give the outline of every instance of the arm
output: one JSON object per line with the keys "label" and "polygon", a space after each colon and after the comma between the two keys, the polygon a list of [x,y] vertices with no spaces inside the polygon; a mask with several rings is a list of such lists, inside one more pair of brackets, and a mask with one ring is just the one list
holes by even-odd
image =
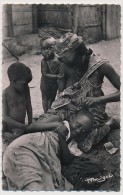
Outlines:
{"label": "arm", "polygon": [[112,94],[98,97],[87,97],[84,102],[87,106],[93,106],[95,104],[101,104],[105,103],[114,102],[120,101],[120,78],[118,74],[116,72],[111,65],[107,64],[103,64],[100,68],[99,66],[99,70],[98,68],[100,74],[102,78],[105,76],[106,76],[106,77],[117,90],[118,91]]}
{"label": "arm", "polygon": [[58,75],[56,74],[49,74],[48,71],[47,64],[44,59],[43,59],[41,63],[41,72],[44,77],[52,79],[57,79],[58,77]]}
{"label": "arm", "polygon": [[69,163],[76,157],[72,154],[71,154],[68,148],[65,136],[63,134],[59,133],[58,134],[59,139],[60,151],[60,156],[61,164],[67,165],[71,164]]}
{"label": "arm", "polygon": [[[44,118],[42,122],[46,123],[53,122],[57,122],[55,121],[59,122],[62,122],[62,118],[58,115],[53,115],[51,116],[47,117],[49,118]],[[39,118],[39,120],[40,120],[40,119]]]}
{"label": "arm", "polygon": [[107,77],[107,78],[111,83],[117,90],[118,91],[112,94],[108,95],[107,95],[103,97],[102,98],[102,103],[113,102],[121,101],[120,100],[120,78],[119,76],[114,69],[110,64],[104,64],[99,68],[99,72],[103,77],[103,75]]}
{"label": "arm", "polygon": [[2,104],[3,108],[2,112],[3,120],[4,123],[7,124],[8,128],[9,126],[9,130],[12,130],[13,128],[17,128],[25,130],[26,128],[25,124],[23,124],[15,120],[9,116],[8,106],[7,101],[7,96],[6,98],[7,95],[5,91],[2,96]]}
{"label": "arm", "polygon": [[[59,92],[63,92],[66,87],[66,81],[65,76],[63,78],[59,79],[58,80],[58,86]],[[65,75],[65,65],[64,64],[60,64],[59,73],[61,75]]]}
{"label": "arm", "polygon": [[30,125],[32,122],[32,109],[31,100],[29,87],[28,85],[27,94],[27,102],[26,106],[27,110],[28,121],[28,125]]}
{"label": "arm", "polygon": [[27,131],[25,132],[30,133],[41,132],[48,131],[52,131],[61,125],[60,124],[59,122],[48,122],[38,121],[36,122],[35,122],[31,124],[27,127]]}

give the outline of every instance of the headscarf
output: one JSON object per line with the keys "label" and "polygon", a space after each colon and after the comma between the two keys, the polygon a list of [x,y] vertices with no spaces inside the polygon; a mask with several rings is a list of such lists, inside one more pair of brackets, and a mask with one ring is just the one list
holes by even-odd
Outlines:
{"label": "headscarf", "polygon": [[77,36],[76,34],[71,33],[67,33],[65,34],[64,34],[61,38],[57,40],[56,45],[56,53],[59,58],[60,58],[74,51],[81,45],[81,52],[83,55],[87,55],[90,54],[90,50],[87,49],[85,45],[81,36]]}
{"label": "headscarf", "polygon": [[24,64],[19,62],[18,62],[11,64],[9,68],[8,69],[7,73],[8,73],[9,80],[12,81],[19,80],[23,80],[27,82],[28,84],[32,79],[32,74],[30,68],[28,67]]}

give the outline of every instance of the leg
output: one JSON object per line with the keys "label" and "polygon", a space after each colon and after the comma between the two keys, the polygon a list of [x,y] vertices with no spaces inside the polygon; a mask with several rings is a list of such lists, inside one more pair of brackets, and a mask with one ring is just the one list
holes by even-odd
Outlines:
{"label": "leg", "polygon": [[43,78],[42,80],[41,78],[41,85],[40,86],[42,98],[42,104],[44,112],[45,113],[47,113],[48,109],[49,93],[49,90],[48,85]]}
{"label": "leg", "polygon": [[44,112],[45,113],[47,113],[48,109],[48,100],[43,97],[42,98],[42,104]]}
{"label": "leg", "polygon": [[112,117],[106,122],[106,126],[107,124],[110,128],[111,129],[119,129],[120,127],[120,118],[118,117],[112,118]]}
{"label": "leg", "polygon": [[83,151],[84,152],[88,152],[92,147],[94,145],[98,143],[110,132],[110,128],[109,126],[105,124],[106,125],[104,125],[97,129],[96,128],[92,130],[91,131],[84,140],[82,140],[80,139],[78,143],[78,145],[79,149]]}
{"label": "leg", "polygon": [[106,137],[109,132],[113,129],[117,129],[120,128],[120,119],[118,118],[113,118],[111,117],[105,124],[98,129],[96,135],[94,139],[94,144],[95,144],[99,143],[102,139]]}
{"label": "leg", "polygon": [[49,102],[48,109],[50,109],[52,104],[55,100],[58,88],[58,87],[57,83],[52,83],[51,90],[50,95],[49,93],[50,98]]}
{"label": "leg", "polygon": [[118,118],[110,118],[105,124],[100,127],[96,129],[93,129],[89,134],[83,141],[81,140],[78,144],[79,148],[84,152],[85,152],[89,151],[92,147],[92,146],[97,144],[105,138],[112,129],[116,129],[120,128],[120,119]]}

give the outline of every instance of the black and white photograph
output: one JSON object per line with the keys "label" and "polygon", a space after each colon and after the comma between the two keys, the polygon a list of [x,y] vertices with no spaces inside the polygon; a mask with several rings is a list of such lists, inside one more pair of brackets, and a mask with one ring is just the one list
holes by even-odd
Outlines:
{"label": "black and white photograph", "polygon": [[69,3],[46,3],[43,1],[21,3],[2,3],[2,40],[1,44],[2,52],[1,69],[2,79],[2,85],[1,89],[2,97],[2,142],[1,146],[2,150],[2,192],[37,191],[83,192],[121,192],[121,186],[121,104],[120,92],[121,74],[121,12],[122,6],[117,1],[113,4],[86,3],[86,0],[75,4]]}

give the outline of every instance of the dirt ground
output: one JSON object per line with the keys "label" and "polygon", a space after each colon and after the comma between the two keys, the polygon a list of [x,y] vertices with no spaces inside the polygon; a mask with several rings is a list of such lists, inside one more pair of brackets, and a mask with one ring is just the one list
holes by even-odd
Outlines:
{"label": "dirt ground", "polygon": [[[108,137],[104,140],[99,145],[94,148],[88,153],[85,155],[88,157],[93,160],[94,160],[106,168],[109,172],[113,174],[113,177],[109,179],[102,185],[101,186],[99,190],[112,191],[119,191],[120,189],[120,170],[119,166],[120,162],[120,132],[119,130],[115,130],[110,133]],[[33,115],[41,115],[42,112],[43,114],[41,95],[40,89],[41,67],[41,59],[42,59],[41,55],[28,55],[26,54],[20,57],[20,61],[24,63],[31,68],[33,76],[33,79],[29,85],[30,87],[33,111]],[[115,40],[107,41],[102,41],[95,44],[89,45],[87,46],[91,48],[92,48],[95,53],[98,53],[102,55],[109,60],[110,64],[114,67],[118,74],[120,74],[120,39],[113,39]],[[9,83],[9,81],[7,75],[7,68],[16,60],[13,58],[11,58],[4,61],[3,60],[2,69],[2,87],[3,89],[7,87]],[[107,104],[107,112],[110,116],[114,115],[116,116],[120,116],[120,104],[119,102],[117,103],[113,103]],[[111,141],[115,147],[118,147],[118,151],[114,155],[110,155],[104,148],[104,143],[109,142],[107,141]],[[105,94],[109,94],[113,92],[115,92],[115,90],[108,81],[106,78],[104,81],[103,87],[104,91]]]}

